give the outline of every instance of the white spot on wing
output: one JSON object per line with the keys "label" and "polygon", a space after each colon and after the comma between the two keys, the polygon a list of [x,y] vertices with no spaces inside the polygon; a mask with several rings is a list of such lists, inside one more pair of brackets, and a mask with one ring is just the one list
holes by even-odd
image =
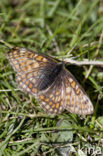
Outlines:
{"label": "white spot on wing", "polygon": [[74,82],[73,81],[73,79],[71,78],[69,78],[70,83]]}

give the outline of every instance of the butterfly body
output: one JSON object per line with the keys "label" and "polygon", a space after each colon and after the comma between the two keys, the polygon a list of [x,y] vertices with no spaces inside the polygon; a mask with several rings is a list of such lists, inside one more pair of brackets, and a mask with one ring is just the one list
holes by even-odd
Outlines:
{"label": "butterfly body", "polygon": [[63,64],[61,63],[62,64],[58,63],[55,67],[50,69],[44,76],[43,78],[44,80],[41,84],[39,90],[40,88],[40,91],[47,89],[48,87],[52,85],[52,84],[55,80],[60,74],[60,72],[61,72],[63,68]]}
{"label": "butterfly body", "polygon": [[8,52],[8,58],[10,62],[14,69],[17,73],[16,79],[19,87],[21,90],[34,96],[37,98],[40,104],[46,113],[51,114],[59,114],[64,110],[66,109],[70,112],[82,115],[91,114],[93,113],[93,106],[88,96],[74,77],[66,68],[65,70],[65,66],[63,62],[58,62],[54,59],[51,57],[29,50],[25,48],[21,48],[17,47]]}

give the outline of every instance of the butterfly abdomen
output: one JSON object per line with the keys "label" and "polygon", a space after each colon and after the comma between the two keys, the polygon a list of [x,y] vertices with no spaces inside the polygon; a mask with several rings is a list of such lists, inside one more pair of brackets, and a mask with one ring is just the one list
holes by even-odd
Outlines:
{"label": "butterfly abdomen", "polygon": [[62,70],[63,66],[62,62],[60,65],[60,63],[58,64],[57,65],[54,69],[50,69],[51,71],[45,74],[44,75],[43,80],[39,87],[40,92],[41,91],[47,89],[50,85],[51,87],[51,85],[55,80],[56,78],[60,73]]}

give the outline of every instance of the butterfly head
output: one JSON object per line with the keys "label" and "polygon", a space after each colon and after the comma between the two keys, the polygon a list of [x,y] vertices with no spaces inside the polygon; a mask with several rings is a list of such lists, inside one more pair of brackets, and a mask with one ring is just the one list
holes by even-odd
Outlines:
{"label": "butterfly head", "polygon": [[66,68],[65,67],[65,62],[64,61],[62,62],[58,62],[57,65],[59,67],[62,69]]}

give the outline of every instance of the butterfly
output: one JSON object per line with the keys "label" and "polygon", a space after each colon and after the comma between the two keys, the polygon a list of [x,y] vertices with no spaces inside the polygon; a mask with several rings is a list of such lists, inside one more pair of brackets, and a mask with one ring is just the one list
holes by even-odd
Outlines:
{"label": "butterfly", "polygon": [[94,110],[92,103],[87,95],[81,86],[70,72],[65,68],[65,64],[63,62],[59,62],[52,58],[52,57],[39,53],[33,51],[26,48],[23,48],[18,47],[11,49],[8,53],[8,58],[10,63],[14,69],[17,73],[16,76],[16,80],[18,84],[18,86],[23,92],[28,93],[35,97],[38,101],[43,109],[47,114],[59,114],[65,110],[69,111],[69,112],[77,114],[82,115],[92,114]]}

